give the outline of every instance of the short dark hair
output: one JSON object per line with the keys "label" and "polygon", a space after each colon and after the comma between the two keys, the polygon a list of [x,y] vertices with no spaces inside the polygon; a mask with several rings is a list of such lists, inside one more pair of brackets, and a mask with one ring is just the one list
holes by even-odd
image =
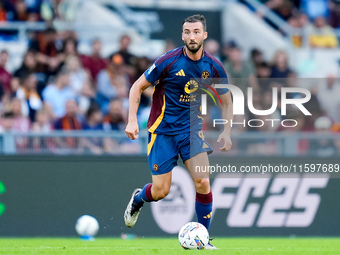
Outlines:
{"label": "short dark hair", "polygon": [[261,62],[257,64],[256,63],[256,68],[270,68],[269,64],[264,61],[262,62]]}
{"label": "short dark hair", "polygon": [[55,34],[58,32],[52,27],[48,27],[44,30],[44,34]]}
{"label": "short dark hair", "polygon": [[2,114],[2,118],[7,119],[15,118],[14,117],[14,113],[11,111],[7,111]]}
{"label": "short dark hair", "polygon": [[101,109],[99,105],[97,103],[93,102],[93,104],[92,102],[86,113],[86,118],[89,119],[94,113],[102,111],[101,110]]}
{"label": "short dark hair", "polygon": [[207,29],[206,20],[204,16],[200,14],[197,14],[190,16],[184,19],[183,23],[182,24],[183,27],[183,24],[187,22],[190,23],[201,22],[203,26],[204,31],[208,30]]}

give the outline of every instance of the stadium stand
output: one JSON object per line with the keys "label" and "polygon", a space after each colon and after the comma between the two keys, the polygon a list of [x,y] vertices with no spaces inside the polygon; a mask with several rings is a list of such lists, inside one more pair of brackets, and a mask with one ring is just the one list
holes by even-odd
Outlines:
{"label": "stadium stand", "polygon": [[[133,1],[44,1],[4,0],[0,10],[0,51],[0,92],[1,98],[0,115],[0,153],[75,153],[96,154],[145,153],[146,124],[152,92],[148,90],[142,95],[141,108],[139,113],[142,132],[140,143],[128,141],[123,134],[127,118],[128,92],[132,84],[152,62],[156,56],[164,52],[166,48],[166,37],[162,41],[151,39],[151,34],[163,28],[155,12],[132,10],[129,5],[139,5]],[[235,147],[231,154],[246,153],[253,156],[260,152],[267,155],[312,155],[321,144],[317,142],[325,134],[329,140],[331,132],[339,132],[340,114],[340,98],[329,99],[329,95],[339,95],[338,64],[340,53],[338,46],[339,1],[332,1],[329,7],[325,1],[296,1],[274,0],[261,2],[248,1],[213,1],[216,8],[224,7],[222,16],[223,30],[221,41],[213,40],[207,41],[206,50],[222,61],[231,81],[238,78],[244,92],[250,87],[254,89],[254,104],[260,109],[268,109],[271,103],[273,87],[306,87],[312,91],[311,118],[302,116],[293,110],[291,118],[300,119],[299,125],[291,132],[313,132],[296,137],[290,132],[273,133],[282,130],[282,126],[265,126],[254,129],[235,127]],[[85,14],[91,8],[94,14],[89,21],[101,17],[84,29]],[[312,73],[325,79],[302,80]],[[144,1],[144,7],[155,7],[155,1]],[[340,150],[338,142],[330,145],[338,155]],[[279,109],[269,117],[280,117]],[[191,1],[182,1],[184,6]],[[198,1],[198,7],[205,1]],[[324,67],[317,67],[327,62]],[[252,117],[248,111],[247,117]]]}

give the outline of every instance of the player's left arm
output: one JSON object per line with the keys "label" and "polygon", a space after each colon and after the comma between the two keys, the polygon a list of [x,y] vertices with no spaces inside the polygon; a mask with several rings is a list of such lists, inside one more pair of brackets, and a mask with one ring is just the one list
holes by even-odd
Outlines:
{"label": "player's left arm", "polygon": [[219,135],[217,142],[223,141],[224,143],[222,147],[220,147],[221,152],[222,151],[228,151],[230,150],[232,146],[231,137],[231,121],[233,118],[233,106],[232,102],[231,93],[229,90],[227,93],[220,95],[220,98],[222,102],[222,118],[228,121],[225,125],[224,123],[224,128],[223,132]]}

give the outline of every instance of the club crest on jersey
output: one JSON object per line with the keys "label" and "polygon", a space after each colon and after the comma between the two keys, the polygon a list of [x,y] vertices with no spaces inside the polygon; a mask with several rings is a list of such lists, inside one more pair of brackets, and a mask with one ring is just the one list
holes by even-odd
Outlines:
{"label": "club crest on jersey", "polygon": [[185,89],[184,89],[187,94],[189,94],[195,92],[198,88],[198,84],[195,80],[191,80],[187,82],[185,86]]}
{"label": "club crest on jersey", "polygon": [[210,73],[207,71],[203,71],[201,77],[203,78],[201,79],[206,79],[210,77]]}
{"label": "club crest on jersey", "polygon": [[153,170],[156,171],[158,171],[159,167],[158,164],[154,164],[153,166]]}

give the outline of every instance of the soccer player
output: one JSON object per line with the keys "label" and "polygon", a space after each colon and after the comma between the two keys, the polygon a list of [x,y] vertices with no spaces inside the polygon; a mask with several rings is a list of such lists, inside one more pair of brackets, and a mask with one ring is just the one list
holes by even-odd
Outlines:
{"label": "soccer player", "polygon": [[[143,189],[135,189],[125,211],[124,218],[127,227],[133,227],[144,203],[161,200],[170,192],[172,176],[171,170],[177,165],[178,155],[180,155],[194,182],[196,193],[196,201],[195,206],[198,222],[202,224],[208,229],[210,224],[213,198],[210,188],[209,173],[197,175],[193,166],[209,167],[208,153],[212,153],[212,148],[204,140],[199,105],[195,110],[191,105],[191,95],[193,91],[197,90],[197,85],[189,79],[194,78],[220,78],[227,84],[227,76],[220,62],[203,50],[203,43],[207,36],[205,16],[199,15],[193,15],[184,20],[182,26],[182,36],[185,46],[171,50],[160,57],[153,64],[133,85],[130,91],[129,102],[129,114],[128,123],[125,131],[128,137],[133,140],[138,138],[139,128],[137,121],[137,111],[139,106],[141,93],[154,83],[154,89],[152,106],[148,122],[149,140],[147,155],[152,177],[152,183],[146,184]],[[233,116],[231,95],[228,89],[217,89],[222,103],[222,118],[231,120]],[[230,137],[231,127],[226,124],[217,141],[224,141],[221,151],[229,151],[232,145]],[[218,249],[209,242],[205,249]]]}

